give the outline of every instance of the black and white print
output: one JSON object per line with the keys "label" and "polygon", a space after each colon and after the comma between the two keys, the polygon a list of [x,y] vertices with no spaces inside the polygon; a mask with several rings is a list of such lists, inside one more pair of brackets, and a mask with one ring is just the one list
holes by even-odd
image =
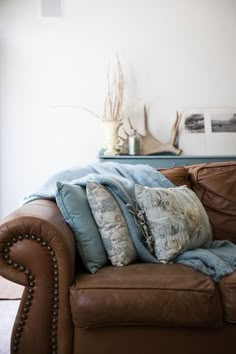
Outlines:
{"label": "black and white print", "polygon": [[199,113],[195,113],[187,116],[185,118],[184,122],[185,130],[190,133],[205,133],[205,119],[204,114]]}
{"label": "black and white print", "polygon": [[211,115],[211,129],[212,133],[235,133],[236,131],[236,113],[215,113]]}
{"label": "black and white print", "polygon": [[182,118],[179,130],[179,146],[183,151],[183,155],[190,155],[230,155],[234,156],[236,153],[236,107],[183,107],[178,109],[179,112]]}

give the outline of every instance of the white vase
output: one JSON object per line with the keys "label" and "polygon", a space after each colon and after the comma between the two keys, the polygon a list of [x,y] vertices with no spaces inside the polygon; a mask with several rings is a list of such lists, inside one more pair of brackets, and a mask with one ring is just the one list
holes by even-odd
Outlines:
{"label": "white vase", "polygon": [[105,121],[107,122],[103,122],[104,131],[105,139],[105,146],[106,150],[104,151],[104,155],[107,156],[111,156],[119,154],[119,150],[117,146],[117,145],[119,141],[118,133],[119,129],[122,124],[121,122],[117,121]]}

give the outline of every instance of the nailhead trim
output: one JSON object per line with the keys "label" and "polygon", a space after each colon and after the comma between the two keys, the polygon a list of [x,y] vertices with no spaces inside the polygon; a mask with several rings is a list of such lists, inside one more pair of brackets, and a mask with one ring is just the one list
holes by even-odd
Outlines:
{"label": "nailhead trim", "polygon": [[3,258],[7,264],[22,272],[26,275],[28,281],[28,285],[27,287],[28,291],[27,300],[24,305],[20,320],[18,326],[16,330],[15,337],[13,341],[13,353],[16,354],[19,352],[19,348],[21,336],[24,329],[25,323],[28,317],[34,296],[35,281],[35,277],[31,270],[24,267],[24,266],[12,261],[9,254],[10,253],[10,249],[14,243],[25,240],[26,239],[34,241],[38,243],[47,250],[51,259],[52,263],[54,277],[53,280],[53,299],[51,307],[52,311],[50,344],[51,343],[51,354],[57,354],[57,326],[58,316],[59,300],[58,293],[59,295],[58,287],[59,289],[58,276],[58,269],[57,260],[54,252],[47,242],[42,240],[42,238],[34,235],[20,235],[13,238],[6,243],[3,249]]}

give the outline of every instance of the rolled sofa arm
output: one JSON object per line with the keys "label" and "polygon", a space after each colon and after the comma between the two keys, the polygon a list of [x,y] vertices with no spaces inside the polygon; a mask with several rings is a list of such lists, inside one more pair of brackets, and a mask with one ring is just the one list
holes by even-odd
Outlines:
{"label": "rolled sofa arm", "polygon": [[73,329],[69,301],[69,288],[74,278],[75,250],[75,245],[73,233],[65,222],[56,204],[51,201],[37,200],[21,207],[0,223],[0,274],[9,280],[25,286],[25,288],[13,329],[11,341],[11,353],[28,354],[56,354],[72,353],[73,339]]}

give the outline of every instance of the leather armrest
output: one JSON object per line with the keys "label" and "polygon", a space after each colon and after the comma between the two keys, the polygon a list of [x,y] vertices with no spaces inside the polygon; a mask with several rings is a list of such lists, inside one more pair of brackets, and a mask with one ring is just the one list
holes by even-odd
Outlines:
{"label": "leather armrest", "polygon": [[73,337],[73,328],[70,309],[69,296],[69,288],[74,279],[75,251],[74,235],[65,222],[55,202],[44,200],[36,200],[19,208],[0,223],[0,274],[10,280],[25,286],[25,288],[13,329],[11,344],[11,351],[25,354],[58,353],[72,353]]}

